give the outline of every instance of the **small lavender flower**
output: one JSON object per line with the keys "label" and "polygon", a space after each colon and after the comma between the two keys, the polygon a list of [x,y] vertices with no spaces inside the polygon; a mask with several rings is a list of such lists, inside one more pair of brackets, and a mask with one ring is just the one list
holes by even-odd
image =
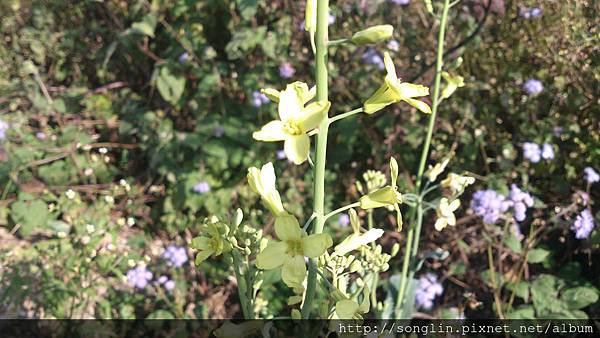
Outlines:
{"label": "small lavender flower", "polygon": [[37,132],[35,135],[38,140],[45,140],[47,137],[47,135],[43,132]]}
{"label": "small lavender flower", "polygon": [[152,273],[142,266],[138,266],[137,268],[131,269],[127,272],[127,276],[128,284],[132,287],[141,289],[145,288],[145,287],[152,278]]}
{"label": "small lavender flower", "polygon": [[555,155],[552,145],[548,144],[549,143],[544,143],[542,147],[541,157],[546,160],[550,160],[554,159]]}
{"label": "small lavender flower", "polygon": [[278,150],[276,153],[276,155],[277,159],[281,160],[286,159],[287,156],[286,155],[284,150]]}
{"label": "small lavender flower", "polygon": [[167,282],[168,281],[168,277],[163,275],[162,275],[157,279],[157,283],[159,284],[163,284]]}
{"label": "small lavender flower", "polygon": [[280,76],[286,79],[293,77],[295,73],[295,70],[291,64],[292,63],[286,62],[285,62],[280,65],[279,70]]}
{"label": "small lavender flower", "polygon": [[530,9],[530,13],[531,17],[537,17],[541,16],[542,11],[539,7],[535,7]]}
{"label": "small lavender flower", "polygon": [[331,25],[335,23],[336,19],[336,17],[334,15],[330,14],[329,13],[328,20],[328,25]]}
{"label": "small lavender flower", "polygon": [[510,193],[509,198],[512,203],[514,210],[514,215],[515,219],[519,222],[523,221],[526,217],[526,212],[528,207],[532,207],[534,203],[533,197],[530,194],[523,191],[514,184],[512,184]]}
{"label": "small lavender flower", "polygon": [[523,145],[523,156],[528,160],[533,163],[536,163],[540,161],[542,152],[538,144],[530,142],[525,142]]}
{"label": "small lavender flower", "polygon": [[0,121],[0,140],[4,140],[6,137],[6,132],[9,128],[9,124],[3,120],[1,118]]}
{"label": "small lavender flower", "polygon": [[396,40],[391,40],[387,43],[386,47],[391,50],[394,51],[398,51],[400,46],[399,42]]}
{"label": "small lavender flower", "polygon": [[164,283],[164,285],[165,289],[169,291],[173,290],[175,287],[175,282],[173,280],[169,280]]}
{"label": "small lavender flower", "polygon": [[588,184],[592,184],[600,181],[600,174],[599,174],[591,167],[586,167],[584,170],[584,178],[587,182]]}
{"label": "small lavender flower", "polygon": [[377,66],[378,69],[383,70],[385,67],[382,57],[378,54],[376,50],[370,48],[362,55],[362,59],[366,62],[373,65]]}
{"label": "small lavender flower", "polygon": [[195,193],[202,194],[206,193],[210,191],[210,186],[208,182],[204,181],[196,183],[192,189]]}
{"label": "small lavender flower", "polygon": [[577,216],[575,221],[571,227],[571,230],[575,232],[575,237],[578,239],[584,239],[588,237],[592,231],[595,226],[593,217],[590,209],[586,209]]}
{"label": "small lavender flower", "polygon": [[526,7],[521,7],[519,10],[519,16],[524,17],[522,18],[529,19],[531,16],[531,12],[530,8]]}
{"label": "small lavender flower", "polygon": [[255,91],[253,92],[252,93],[252,104],[256,107],[258,108],[264,104],[271,102],[270,101],[267,96],[262,93],[259,91]]}
{"label": "small lavender flower", "polygon": [[341,214],[338,219],[338,224],[344,227],[348,226],[350,223],[350,219],[349,215],[344,213],[345,214]]}
{"label": "small lavender flower", "polygon": [[180,247],[173,245],[169,245],[162,256],[167,260],[167,264],[172,266],[179,267],[183,266],[188,260],[186,249],[184,247]]}
{"label": "small lavender flower", "polygon": [[543,85],[541,81],[537,79],[529,79],[524,83],[523,87],[525,91],[526,91],[528,95],[535,95],[540,94],[543,90],[544,89]]}
{"label": "small lavender flower", "polygon": [[178,58],[178,62],[180,63],[183,63],[187,61],[189,58],[189,53],[187,52],[182,53]]}
{"label": "small lavender flower", "polygon": [[402,5],[404,6],[410,4],[410,0],[389,0],[393,3],[397,5]]}
{"label": "small lavender flower", "polygon": [[499,218],[507,211],[512,204],[512,202],[508,200],[502,195],[493,190],[481,190],[474,193],[471,202],[471,207],[477,215],[483,218],[484,222],[491,224],[496,223]]}
{"label": "small lavender flower", "polygon": [[417,307],[423,309],[430,310],[433,306],[433,302],[435,298],[443,293],[443,286],[438,281],[437,276],[432,273],[426,273],[419,278],[417,288],[415,292],[415,302]]}

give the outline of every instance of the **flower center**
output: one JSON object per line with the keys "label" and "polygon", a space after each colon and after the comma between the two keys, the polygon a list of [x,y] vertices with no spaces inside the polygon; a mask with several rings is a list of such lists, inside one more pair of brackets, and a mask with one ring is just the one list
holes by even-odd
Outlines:
{"label": "flower center", "polygon": [[287,243],[287,251],[286,253],[292,256],[301,255],[305,255],[303,254],[302,241],[300,240],[288,240]]}
{"label": "flower center", "polygon": [[287,121],[283,123],[283,128],[284,132],[290,135],[294,135],[295,136],[300,135],[303,133],[300,127],[293,121]]}

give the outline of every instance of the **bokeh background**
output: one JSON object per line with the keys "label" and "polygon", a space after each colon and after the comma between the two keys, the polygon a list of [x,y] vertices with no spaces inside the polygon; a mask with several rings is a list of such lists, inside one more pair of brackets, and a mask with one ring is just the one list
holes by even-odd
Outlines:
{"label": "bokeh background", "polygon": [[[250,134],[275,116],[275,106],[259,93],[262,87],[282,88],[294,79],[314,84],[313,57],[304,25],[304,2],[287,0],[25,1],[0,1],[0,317],[83,318],[228,318],[240,316],[235,280],[228,264],[216,258],[194,267],[190,241],[208,215],[231,216],[239,206],[248,222],[271,234],[272,222],[246,183],[246,168],[276,161],[279,188],[288,210],[299,216],[311,214],[312,171],[287,162],[281,144],[254,142]],[[468,173],[478,181],[466,191],[457,226],[434,231],[435,214],[427,216],[421,248],[424,260],[420,284],[419,316],[441,318],[497,317],[494,302],[510,303],[512,311],[504,316],[536,318],[559,312],[561,317],[599,317],[600,257],[599,204],[600,186],[595,175],[600,169],[600,32],[598,23],[599,1],[463,0],[450,10],[445,65],[464,77],[466,85],[441,104],[432,145],[431,162],[452,154],[451,171]],[[342,38],[370,25],[391,23],[395,28],[393,41],[370,47],[339,46],[330,51],[330,97],[336,114],[356,108],[378,87],[383,71],[383,51],[391,52],[401,79],[430,86],[432,82],[437,26],[420,0],[331,1],[330,38]],[[328,210],[360,197],[355,184],[367,169],[386,170],[390,155],[399,160],[401,191],[411,191],[427,118],[407,105],[393,105],[373,115],[339,121],[330,130],[326,179]],[[285,296],[290,294],[277,273],[267,275],[255,306],[262,317],[288,313]],[[520,221],[497,205],[510,197],[511,183],[530,194],[534,202]],[[387,231],[380,242],[387,251],[395,242],[404,243],[406,232],[399,233],[385,211],[375,213],[376,224]],[[383,302],[394,290],[403,250],[381,277],[380,298]],[[328,223],[327,229],[336,239],[350,232],[347,216]],[[505,237],[502,226],[511,226],[511,236]],[[496,212],[503,221],[496,222],[489,214]]]}

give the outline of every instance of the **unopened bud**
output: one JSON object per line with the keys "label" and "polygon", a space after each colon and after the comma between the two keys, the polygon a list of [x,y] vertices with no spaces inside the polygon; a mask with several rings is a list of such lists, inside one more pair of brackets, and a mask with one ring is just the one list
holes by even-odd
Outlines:
{"label": "unopened bud", "polygon": [[356,45],[361,45],[374,44],[388,40],[392,37],[394,28],[390,25],[377,25],[358,32],[354,34],[351,40]]}

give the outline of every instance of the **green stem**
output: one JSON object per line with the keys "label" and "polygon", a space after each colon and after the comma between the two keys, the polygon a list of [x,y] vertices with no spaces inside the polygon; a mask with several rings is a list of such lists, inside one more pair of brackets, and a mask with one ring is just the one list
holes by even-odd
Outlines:
{"label": "green stem", "polygon": [[[232,255],[234,263],[234,270],[238,286],[238,295],[240,299],[244,319],[254,319],[254,314],[252,302],[251,298],[248,297],[248,289],[249,285],[242,270],[242,261],[238,251],[233,251]],[[252,285],[250,282],[250,287]]]}
{"label": "green stem", "polygon": [[[416,195],[420,194],[422,179],[427,161],[438,108],[441,79],[441,75],[443,64],[443,56],[445,33],[447,23],[449,6],[449,0],[444,0],[444,5],[440,22],[440,28],[438,36],[436,66],[436,70],[432,102],[432,114],[430,115],[427,133],[423,147],[416,180]],[[400,292],[399,292],[396,307],[401,308],[408,279],[408,268],[414,260],[418,252],[418,247],[422,225],[422,204],[418,203],[416,207],[420,216],[417,221],[416,226],[409,228],[407,238],[407,249],[404,255],[410,255],[410,260],[405,257],[403,267]],[[410,277],[414,276],[415,271],[411,269]]]}
{"label": "green stem", "polygon": [[[328,72],[327,68],[328,58],[328,52],[327,48],[328,40],[328,24],[329,0],[317,0],[317,23],[315,40],[316,48],[316,79],[317,91],[316,100],[321,101],[328,101]],[[328,130],[329,126],[329,118],[327,115],[320,124],[317,139],[314,190],[314,204],[313,208],[316,215],[316,221],[314,229],[315,234],[322,233],[325,221],[324,212],[324,184]],[[317,263],[316,259],[310,259],[308,273],[305,300],[301,310],[302,318],[307,319],[309,318],[316,291]]]}
{"label": "green stem", "polygon": [[329,119],[329,124],[331,124],[334,122],[352,115],[363,112],[363,107],[361,107],[351,111],[335,116]]}
{"label": "green stem", "polygon": [[352,208],[355,207],[359,206],[361,204],[358,202],[354,202],[356,203],[353,203],[337,209],[329,213],[324,216],[325,220],[339,213]]}

